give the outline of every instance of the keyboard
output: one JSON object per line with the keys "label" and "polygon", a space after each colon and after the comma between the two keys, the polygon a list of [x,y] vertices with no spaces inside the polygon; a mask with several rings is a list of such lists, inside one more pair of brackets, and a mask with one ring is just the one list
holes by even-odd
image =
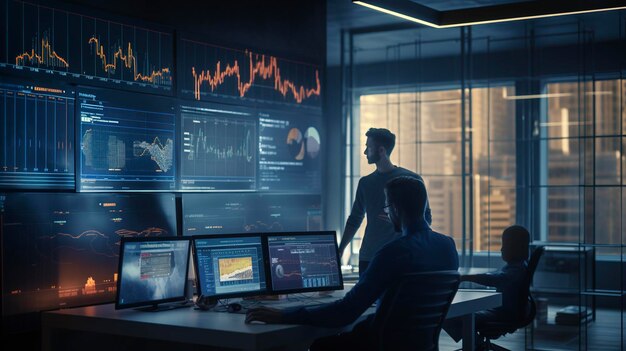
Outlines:
{"label": "keyboard", "polygon": [[246,314],[249,309],[261,307],[267,307],[279,309],[302,306],[307,307],[320,305],[332,302],[336,300],[331,294],[327,296],[316,296],[312,297],[306,296],[291,296],[287,298],[279,300],[247,300],[237,301],[241,306],[242,308],[238,310],[230,309],[228,307],[228,303],[219,304],[210,311],[241,314]]}

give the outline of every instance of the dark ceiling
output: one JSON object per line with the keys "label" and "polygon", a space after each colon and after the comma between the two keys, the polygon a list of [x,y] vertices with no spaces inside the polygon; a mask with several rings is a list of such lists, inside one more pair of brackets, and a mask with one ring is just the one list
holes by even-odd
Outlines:
{"label": "dark ceiling", "polygon": [[[341,30],[361,33],[373,29],[375,33],[359,34],[354,35],[354,47],[357,51],[355,58],[360,62],[375,62],[399,58],[406,51],[408,56],[415,53],[402,49],[403,44],[410,45],[417,42],[449,41],[447,43],[431,44],[423,54],[427,56],[444,56],[458,53],[459,47],[453,43],[460,37],[461,28],[434,29],[354,4],[349,0],[327,0],[327,61],[329,66],[339,65]],[[581,15],[573,15],[554,17],[537,20],[518,21],[472,26],[472,38],[484,38],[496,44],[490,50],[505,49],[511,45],[517,45],[532,24],[535,33],[545,37],[538,44],[548,46],[576,43],[579,38],[576,34],[583,18],[583,27],[593,33],[594,41],[609,41],[620,37],[619,16],[624,17],[624,11],[612,11]],[[509,0],[410,0],[419,4],[441,11],[490,6],[524,2],[529,1]],[[481,51],[480,40],[474,50]],[[390,30],[395,27],[406,29],[400,30]]]}

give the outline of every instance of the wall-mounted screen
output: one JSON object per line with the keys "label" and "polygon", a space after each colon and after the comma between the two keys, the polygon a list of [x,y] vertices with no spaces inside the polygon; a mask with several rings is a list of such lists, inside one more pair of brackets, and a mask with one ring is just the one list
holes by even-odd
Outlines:
{"label": "wall-mounted screen", "polygon": [[2,34],[0,56],[0,69],[13,74],[26,74],[44,79],[64,79],[79,83],[94,84],[140,91],[172,94],[173,78],[174,39],[172,33],[146,28],[135,21],[113,21],[103,18],[97,18],[46,6],[14,0],[2,0],[0,4],[0,30]]}
{"label": "wall-mounted screen", "polygon": [[245,49],[228,48],[182,37],[178,42],[179,89],[181,97],[203,101],[218,100],[223,101],[256,103],[261,102],[277,105],[288,105],[320,109],[322,88],[319,66],[295,61]]}
{"label": "wall-mounted screen", "polygon": [[321,138],[321,116],[313,114],[308,114],[303,110],[293,109],[295,110],[285,110],[259,111],[259,183],[258,190],[263,191],[277,191],[307,193],[319,193],[321,189],[321,154],[324,141]]}
{"label": "wall-mounted screen", "polygon": [[323,226],[322,222],[321,195],[314,195],[239,193],[191,194],[184,193],[182,199],[183,235],[215,234],[226,234],[252,232],[310,231],[321,230]]}
{"label": "wall-mounted screen", "polygon": [[212,104],[201,104],[197,103],[180,105],[181,135],[181,170],[180,189],[185,190],[199,191],[224,190],[255,190],[256,186],[258,138],[257,133],[257,119],[253,109],[236,106]]}
{"label": "wall-mounted screen", "polygon": [[84,88],[79,90],[77,99],[79,122],[77,140],[79,146],[78,166],[79,172],[78,191],[175,191],[175,106],[171,99],[136,93],[127,93],[109,90]]}
{"label": "wall-mounted screen", "polygon": [[74,111],[75,99],[73,90],[59,85],[33,85],[24,81],[13,81],[3,78],[0,87],[0,188],[7,189],[75,189],[74,160]]}
{"label": "wall-mounted screen", "polygon": [[115,297],[120,238],[125,237],[156,237],[176,235],[175,195],[171,194],[90,194],[68,193],[13,193],[0,195],[0,226],[2,242],[2,315],[10,315],[114,301]]}

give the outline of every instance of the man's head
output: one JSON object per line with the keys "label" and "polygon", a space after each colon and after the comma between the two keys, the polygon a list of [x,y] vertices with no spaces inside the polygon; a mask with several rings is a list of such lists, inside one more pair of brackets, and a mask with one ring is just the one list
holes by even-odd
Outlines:
{"label": "man's head", "polygon": [[373,164],[379,161],[382,156],[389,157],[395,145],[395,135],[387,129],[381,128],[370,128],[365,134],[367,138],[366,144],[366,148],[364,152],[367,158],[369,164]]}
{"label": "man's head", "polygon": [[529,259],[528,258],[530,235],[528,230],[521,226],[517,225],[509,226],[503,231],[502,238],[502,246],[501,250],[502,254],[502,259],[507,262],[517,262]]}
{"label": "man's head", "polygon": [[401,231],[404,226],[426,222],[425,217],[425,211],[427,206],[428,200],[425,184],[421,180],[408,176],[401,176],[391,180],[386,184],[384,189],[385,195],[385,209],[397,232]]}

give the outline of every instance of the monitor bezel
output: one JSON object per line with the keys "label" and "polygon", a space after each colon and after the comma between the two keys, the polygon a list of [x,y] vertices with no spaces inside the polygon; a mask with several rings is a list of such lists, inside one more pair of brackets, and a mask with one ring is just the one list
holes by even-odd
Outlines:
{"label": "monitor bezel", "polygon": [[[338,246],[336,231],[328,230],[323,231],[276,232],[266,233],[264,234],[267,251],[267,256],[266,260],[267,264],[266,271],[270,274],[268,279],[272,293],[276,295],[299,293],[321,292],[326,291],[336,291],[344,289],[344,283]],[[275,290],[272,277],[269,246],[269,237],[282,236],[307,236],[307,235],[311,236],[316,235],[330,235],[333,239],[337,259],[339,279],[339,285],[335,286],[322,287],[302,288],[283,290]]]}
{"label": "monitor bezel", "polygon": [[[188,300],[187,293],[188,283],[189,259],[191,252],[191,243],[189,237],[175,236],[164,236],[160,237],[122,237],[120,243],[120,247],[118,263],[118,276],[116,288],[115,303],[115,310],[134,308],[147,307],[153,306],[156,309],[159,305],[177,302],[184,302]],[[160,242],[174,241],[188,241],[189,243],[187,248],[185,276],[183,287],[181,289],[181,295],[157,300],[149,300],[123,304],[120,303],[120,295],[123,276],[122,272],[125,244],[131,242]]]}
{"label": "monitor bezel", "polygon": [[[190,236],[191,240],[192,254],[197,295],[200,296],[210,297],[212,299],[216,299],[239,298],[255,296],[265,296],[271,294],[270,278],[268,276],[267,266],[269,265],[267,254],[268,254],[267,241],[264,236],[264,233],[237,233],[233,234],[214,234],[194,235]],[[259,269],[263,269],[265,277],[265,289],[260,290],[222,294],[202,294],[202,284],[200,283],[200,279],[198,259],[196,247],[196,240],[211,239],[226,239],[239,238],[241,237],[257,237],[260,239],[261,247],[261,251],[263,262]]]}

